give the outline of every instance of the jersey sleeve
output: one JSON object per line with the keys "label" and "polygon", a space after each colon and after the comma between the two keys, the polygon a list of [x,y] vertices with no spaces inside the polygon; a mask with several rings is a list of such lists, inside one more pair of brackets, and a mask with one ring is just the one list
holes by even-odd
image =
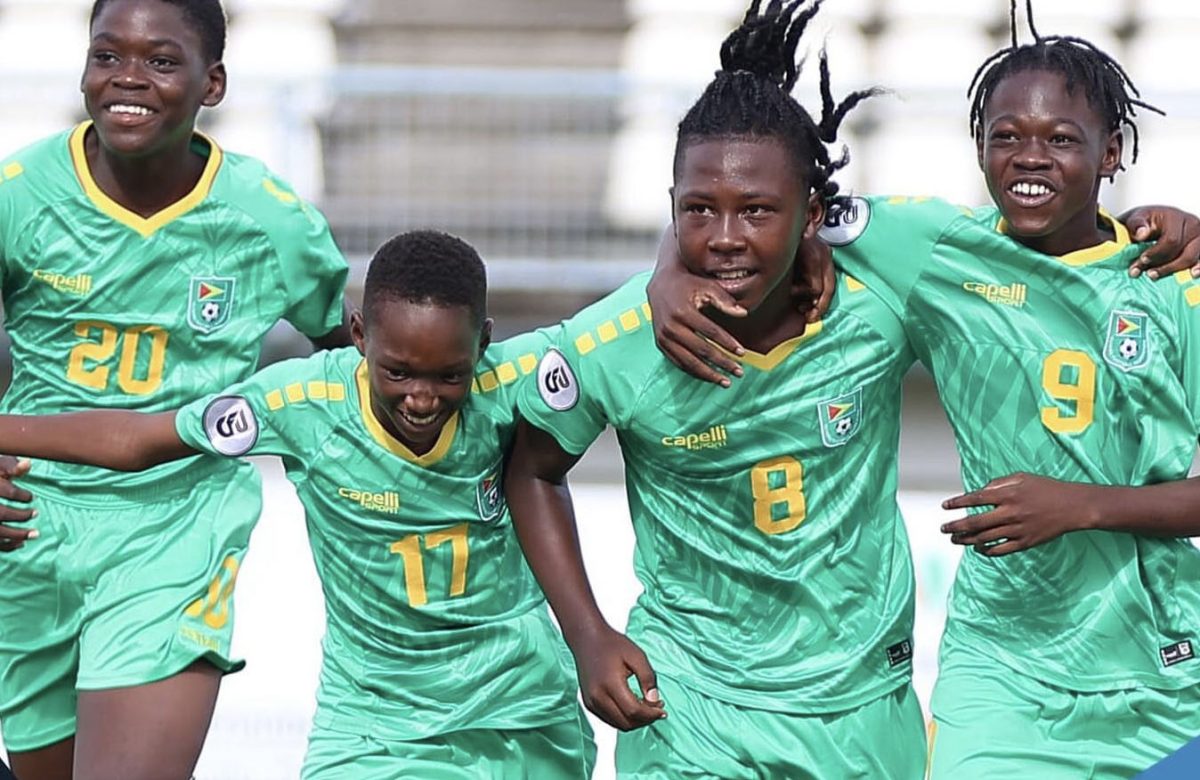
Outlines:
{"label": "jersey sleeve", "polygon": [[327,334],[342,323],[344,294],[348,273],[348,265],[332,236],[327,221],[317,209],[286,189],[284,184],[275,182],[274,195],[288,206],[286,222],[270,232],[281,260],[282,282],[286,291],[288,303],[283,317],[307,337],[316,338]]}
{"label": "jersey sleeve", "polygon": [[830,209],[819,236],[833,248],[835,264],[877,293],[894,312],[903,318],[911,291],[933,258],[935,245],[947,227],[959,218],[970,215],[971,211],[934,198],[886,197],[854,197],[842,206]]}
{"label": "jersey sleeve", "polygon": [[[518,392],[518,406],[521,415],[533,425],[552,435],[564,450],[574,455],[582,455],[608,424],[618,425],[629,416],[639,399],[640,390],[647,380],[646,361],[658,357],[650,328],[650,311],[644,291],[651,275],[647,273],[636,276],[615,292],[563,323],[537,365],[535,381],[523,383]],[[617,340],[618,333],[631,337]]]}
{"label": "jersey sleeve", "polygon": [[193,401],[179,410],[176,417],[176,429],[183,443],[203,453],[233,458],[251,455],[276,455],[295,461],[306,461],[310,455],[319,451],[320,443],[328,432],[330,416],[323,413],[328,405],[346,399],[347,391],[344,382],[333,381],[325,369],[331,353],[322,352],[310,357],[280,362],[258,372],[246,380],[217,393]]}

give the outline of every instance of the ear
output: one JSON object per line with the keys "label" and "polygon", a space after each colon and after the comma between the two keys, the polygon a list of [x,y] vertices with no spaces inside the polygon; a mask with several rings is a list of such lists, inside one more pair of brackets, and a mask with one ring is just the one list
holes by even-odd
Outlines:
{"label": "ear", "polygon": [[1119,129],[1111,134],[1107,141],[1099,172],[1100,177],[1112,180],[1120,169],[1123,153],[1123,134]]}
{"label": "ear", "polygon": [[351,314],[350,321],[350,332],[352,340],[359,353],[365,357],[365,351],[366,331],[365,322],[361,310],[356,310]]}
{"label": "ear", "polygon": [[675,194],[675,186],[668,187],[668,194],[670,202],[669,207],[669,212],[671,215],[671,219],[672,229],[676,236],[678,235],[678,231],[676,221]]}
{"label": "ear", "polygon": [[491,343],[494,320],[488,317],[484,322],[481,331],[478,354],[478,358],[482,358],[485,351]]}
{"label": "ear", "polygon": [[981,127],[977,129],[975,140],[977,155],[977,163],[981,171],[986,173],[985,160],[985,143],[984,134]]}
{"label": "ear", "polygon": [[225,95],[227,86],[227,73],[223,62],[218,62],[209,66],[206,74],[208,79],[202,104],[206,107],[215,107],[222,101]]}
{"label": "ear", "polygon": [[807,221],[803,235],[805,239],[810,239],[816,236],[816,235],[823,225],[826,211],[824,199],[820,194],[815,192],[810,195],[807,211]]}

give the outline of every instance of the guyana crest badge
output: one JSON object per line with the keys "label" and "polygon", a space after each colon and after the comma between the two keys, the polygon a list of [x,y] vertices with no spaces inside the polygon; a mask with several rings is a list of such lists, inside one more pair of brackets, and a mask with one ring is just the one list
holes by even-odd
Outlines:
{"label": "guyana crest badge", "polygon": [[189,290],[188,309],[188,322],[191,327],[203,333],[209,333],[223,327],[230,319],[234,297],[235,281],[232,277],[196,277],[191,278]]}
{"label": "guyana crest badge", "polygon": [[480,481],[477,486],[477,503],[480,520],[486,523],[495,522],[503,512],[505,504],[502,489],[502,463],[497,463]]}
{"label": "guyana crest badge", "polygon": [[1141,368],[1147,364],[1150,356],[1149,327],[1149,317],[1143,312],[1114,310],[1110,315],[1104,351],[1104,359],[1109,365],[1126,372]]}
{"label": "guyana crest badge", "polygon": [[857,432],[862,422],[862,386],[848,393],[819,403],[817,409],[822,439],[826,447],[835,447],[845,445]]}

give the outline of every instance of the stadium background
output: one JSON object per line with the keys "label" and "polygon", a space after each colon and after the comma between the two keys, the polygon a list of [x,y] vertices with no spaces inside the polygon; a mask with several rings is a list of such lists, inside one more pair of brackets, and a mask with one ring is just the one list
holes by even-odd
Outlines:
{"label": "stadium background", "polygon": [[[501,336],[560,319],[651,264],[657,239],[669,218],[667,194],[674,125],[717,67],[717,45],[743,9],[743,0],[228,0],[230,96],[201,123],[225,148],[261,157],[325,212],[352,266],[355,295],[372,248],[398,230],[432,226],[462,235],[478,247],[489,265],[492,310]],[[809,44],[827,40],[836,92],[878,83],[894,90],[855,113],[844,134],[855,161],[839,178],[845,190],[939,196],[973,205],[987,200],[966,125],[966,87],[979,62],[1008,39],[1007,0],[828,0]],[[277,464],[264,460],[268,503],[239,583],[237,646],[250,667],[226,683],[197,777],[201,780],[295,778],[312,709],[323,617],[298,505]],[[1166,202],[1200,212],[1195,141],[1200,135],[1200,71],[1193,58],[1200,31],[1200,3],[1184,0],[1036,0],[1040,31],[1085,36],[1122,60],[1147,99],[1170,114],[1143,120],[1142,159],[1103,196],[1112,212],[1137,203]],[[83,118],[77,83],[86,51],[88,0],[0,0],[0,156]],[[917,686],[924,698],[932,680],[946,590],[957,555],[937,533],[939,500],[957,491],[957,463],[952,440],[928,376],[917,368],[906,386],[901,458],[901,498],[918,563]],[[603,608],[617,626],[638,591],[630,570],[631,543],[615,442],[607,438],[584,460],[575,479],[586,556]],[[305,351],[305,340],[281,326],[263,347],[266,361]],[[599,778],[611,777],[612,730],[598,725]],[[797,90],[801,99],[813,99],[814,67]]]}

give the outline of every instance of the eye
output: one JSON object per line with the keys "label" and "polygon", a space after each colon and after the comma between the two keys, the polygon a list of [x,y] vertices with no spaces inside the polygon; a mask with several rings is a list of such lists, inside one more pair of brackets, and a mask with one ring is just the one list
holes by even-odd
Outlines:
{"label": "eye", "polygon": [[117,61],[117,57],[112,52],[104,50],[97,50],[92,52],[91,57],[92,61],[101,64],[110,64]]}
{"label": "eye", "polygon": [[391,381],[402,381],[407,380],[410,376],[409,372],[403,368],[384,368],[383,372],[386,378]]}
{"label": "eye", "polygon": [[178,66],[179,63],[175,60],[171,58],[163,56],[155,56],[148,60],[149,64],[154,68],[161,71],[170,70]]}
{"label": "eye", "polygon": [[451,385],[461,385],[468,381],[469,374],[462,372],[455,372],[442,375],[441,380],[443,383]]}
{"label": "eye", "polygon": [[752,217],[762,217],[774,213],[775,209],[769,205],[763,204],[752,204],[745,207],[743,210],[746,215]]}
{"label": "eye", "polygon": [[712,213],[712,209],[708,204],[700,203],[685,203],[683,206],[684,213],[696,215],[707,215]]}
{"label": "eye", "polygon": [[1011,130],[996,130],[991,133],[990,140],[994,142],[1005,142],[1018,140],[1016,133]]}
{"label": "eye", "polygon": [[1072,144],[1077,142],[1075,138],[1066,134],[1059,133],[1053,135],[1050,139],[1051,144],[1062,145]]}

